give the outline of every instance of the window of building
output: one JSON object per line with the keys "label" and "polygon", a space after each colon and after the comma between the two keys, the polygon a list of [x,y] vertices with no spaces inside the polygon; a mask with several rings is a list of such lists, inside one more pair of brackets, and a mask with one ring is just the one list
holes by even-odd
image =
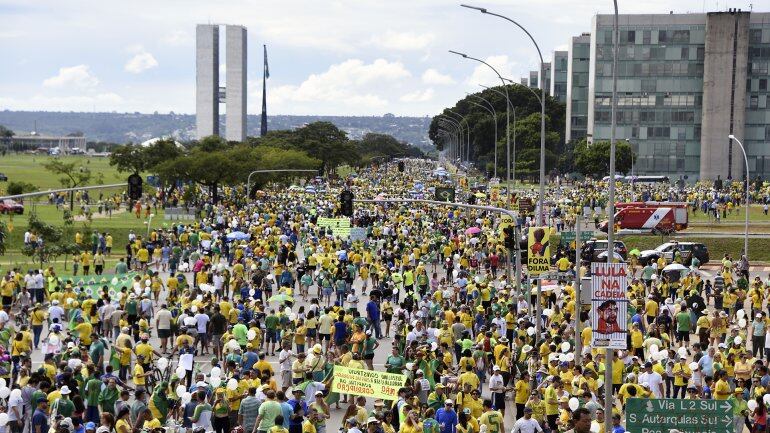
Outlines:
{"label": "window of building", "polygon": [[674,30],[673,33],[672,39],[674,43],[684,43],[686,44],[690,42],[690,31],[688,30]]}
{"label": "window of building", "polygon": [[770,141],[770,126],[765,126],[765,139],[766,141]]}
{"label": "window of building", "polygon": [[749,108],[752,109],[757,109],[758,107],[758,96],[756,95],[751,95],[750,97]]}
{"label": "window of building", "polygon": [[697,60],[704,60],[705,58],[705,47],[697,47],[696,52],[696,56]]}
{"label": "window of building", "polygon": [[613,43],[613,31],[611,30],[606,30],[604,33],[604,44],[608,45],[612,45]]}
{"label": "window of building", "polygon": [[767,79],[759,79],[759,86],[758,86],[760,91],[766,91],[767,89]]}
{"label": "window of building", "polygon": [[659,43],[663,43],[668,42],[668,34],[666,30],[659,30],[658,37],[658,39]]}
{"label": "window of building", "polygon": [[657,80],[655,79],[642,79],[641,82],[641,91],[644,92],[655,92],[657,88],[656,83],[657,85]]}
{"label": "window of building", "polygon": [[761,43],[762,29],[750,29],[749,36],[749,42],[753,44],[756,44]]}
{"label": "window of building", "polygon": [[681,50],[681,59],[684,60],[688,60],[689,58],[689,47],[682,47]]}
{"label": "window of building", "polygon": [[631,30],[633,31],[629,31],[625,32],[625,42],[632,44],[635,43],[635,31]]}
{"label": "window of building", "polygon": [[644,30],[642,34],[643,44],[650,44],[651,42],[651,31],[649,30]]}
{"label": "window of building", "polygon": [[[639,136],[639,127],[637,126],[635,126],[631,128],[631,137],[634,138],[638,138]],[[767,127],[766,132],[766,134],[770,133],[770,127]]]}

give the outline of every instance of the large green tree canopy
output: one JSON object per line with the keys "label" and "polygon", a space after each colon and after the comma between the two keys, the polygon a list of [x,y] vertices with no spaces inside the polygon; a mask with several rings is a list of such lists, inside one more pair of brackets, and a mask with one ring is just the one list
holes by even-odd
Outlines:
{"label": "large green tree canopy", "polygon": [[[516,172],[530,174],[539,171],[540,127],[540,118],[541,106],[537,96],[542,95],[540,89],[529,89],[520,85],[496,86],[476,93],[460,100],[452,107],[448,107],[441,114],[434,117],[429,130],[429,137],[440,151],[449,145],[451,134],[441,132],[452,128],[446,125],[448,119],[456,123],[460,123],[467,137],[467,128],[470,128],[470,160],[480,168],[492,171],[494,160],[494,127],[497,122],[497,158],[498,174],[506,167],[506,99],[504,95],[507,90],[511,103],[510,121],[511,147],[516,143]],[[550,171],[558,164],[557,155],[563,151],[564,145],[565,115],[565,105],[546,95],[545,119],[546,127],[546,169]],[[484,98],[495,111],[495,117],[479,105],[489,106],[478,98]],[[532,158],[532,149],[536,149],[538,157]]]}

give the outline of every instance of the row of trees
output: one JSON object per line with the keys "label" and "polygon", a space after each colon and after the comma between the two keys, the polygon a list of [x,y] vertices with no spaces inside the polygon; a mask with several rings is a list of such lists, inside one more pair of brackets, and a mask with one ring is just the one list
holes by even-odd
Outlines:
{"label": "row of trees", "polygon": [[[384,134],[367,134],[360,140],[350,140],[345,133],[330,122],[315,122],[295,130],[270,131],[265,137],[249,137],[245,143],[229,142],[217,136],[209,136],[195,143],[189,148],[180,147],[173,140],[160,140],[147,147],[131,145],[120,146],[112,152],[110,163],[120,171],[130,173],[146,173],[156,175],[162,188],[169,194],[180,181],[196,183],[209,189],[215,202],[218,198],[218,192],[221,186],[243,184],[252,170],[271,169],[309,169],[330,172],[342,165],[362,166],[379,157],[418,157],[424,155],[418,149]],[[256,189],[265,182],[287,179],[288,175],[272,175],[262,174],[252,178]]]}
{"label": "row of trees", "polygon": [[[442,122],[449,118],[462,124],[463,128],[470,127],[470,160],[480,169],[491,173],[494,168],[494,151],[497,146],[497,171],[499,177],[504,177],[506,172],[506,108],[505,87],[499,86],[466,96],[454,105],[433,118],[429,131],[429,137],[440,151],[449,146],[449,137],[440,133]],[[588,176],[603,176],[608,173],[609,155],[609,143],[601,142],[588,145],[585,140],[566,143],[564,139],[566,105],[545,94],[545,147],[546,172],[579,173]],[[510,115],[510,143],[516,143],[515,153],[517,178],[537,175],[539,171],[541,131],[541,106],[537,96],[544,96],[540,89],[528,89],[520,85],[508,85],[507,90],[515,115]],[[630,172],[632,157],[630,146],[625,142],[617,142],[617,172]],[[488,106],[482,98],[490,103],[496,114],[494,118],[484,106]],[[497,125],[497,142],[495,143],[495,121]],[[465,119],[462,123],[457,114]]]}

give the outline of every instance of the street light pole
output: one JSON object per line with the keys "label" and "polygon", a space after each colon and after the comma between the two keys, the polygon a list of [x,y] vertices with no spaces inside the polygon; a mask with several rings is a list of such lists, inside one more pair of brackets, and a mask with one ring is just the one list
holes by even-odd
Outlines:
{"label": "street light pole", "polygon": [[[541,127],[540,160],[539,210],[538,211],[538,225],[542,226],[546,224],[544,211],[545,201],[545,100],[546,102],[545,93],[541,91]],[[530,33],[522,26],[512,19],[505,16],[490,12],[487,9],[463,4],[462,6],[468,8],[477,10],[483,13],[498,17],[511,22],[525,32],[535,46],[539,56],[540,60],[539,68],[541,76],[544,76],[543,69],[543,57],[540,49],[537,43]],[[542,281],[539,277],[537,280],[536,309],[536,346],[538,348],[541,336],[542,320],[541,314],[542,306]],[[612,412],[605,412],[611,415]]]}
{"label": "street light pole", "polygon": [[[545,102],[546,100],[544,92],[541,91],[541,133],[540,166],[539,204],[538,221],[539,226],[545,224],[544,210],[545,196]],[[540,60],[539,70],[541,71],[541,76],[544,76],[543,72],[543,66],[544,60],[540,49],[537,43],[530,33],[522,26],[514,20],[508,17],[498,14],[490,12],[487,9],[463,4],[460,6],[477,10],[483,13],[501,18],[512,23],[525,32],[535,46],[539,56]],[[540,322],[538,316],[538,323]],[[538,296],[540,295],[538,290]]]}
{"label": "street light pole", "polygon": [[451,125],[455,127],[457,131],[459,139],[457,145],[456,151],[454,157],[455,159],[454,164],[459,155],[460,163],[462,159],[463,139],[463,130],[461,122],[459,122],[453,117],[451,117],[446,114],[440,114],[439,117],[441,117],[440,121],[444,121]]}
{"label": "street light pole", "polygon": [[[491,113],[493,117],[494,121],[494,162],[493,177],[497,179],[497,153],[497,142],[498,138],[497,127],[497,115],[493,105],[486,99],[480,96],[473,94],[468,93],[468,95],[475,98],[479,99],[488,105],[483,108],[487,108],[488,112],[491,108]],[[479,105],[478,103],[474,105]]]}
{"label": "street light pole", "polygon": [[[614,231],[615,223],[614,219],[615,207],[615,183],[616,145],[615,141],[616,129],[617,95],[617,64],[619,40],[619,29],[617,0],[613,0],[614,10],[613,37],[612,97],[611,108],[610,151],[609,171],[608,212],[607,262],[611,264],[614,260],[615,251],[614,242]],[[613,414],[612,409],[614,405],[613,398],[613,349],[605,349],[605,414]],[[612,433],[612,428],[611,424],[605,423],[605,433]]]}
{"label": "street light pole", "polygon": [[[489,113],[493,118],[494,128],[494,138],[495,146],[496,148],[497,137],[497,136],[496,113],[492,110],[484,105],[471,101],[467,101],[474,105],[483,109]],[[496,154],[495,157],[495,162],[494,177],[496,177]],[[495,155],[496,153],[496,149],[495,150]]]}
{"label": "street light pole", "polygon": [[749,170],[749,166],[746,152],[742,142],[738,139],[731,133],[728,137],[738,143],[739,146],[743,154],[744,158],[746,174],[745,193],[746,194],[745,201],[746,201],[745,206],[746,207],[745,214],[745,224],[744,247],[744,255],[748,261],[749,253],[748,247],[749,239],[749,211],[750,206],[749,183],[750,179]]}
{"label": "street light pole", "polygon": [[450,155],[450,160],[454,162],[455,161],[460,149],[460,137],[462,133],[462,129],[460,125],[451,118],[444,115],[440,115],[439,120],[439,125],[442,127],[447,127],[451,128],[454,135],[454,145],[452,151]]}
{"label": "street light pole", "polygon": [[[450,109],[446,109],[446,111],[460,118],[460,123],[465,122],[465,128],[467,136],[465,146],[467,156],[466,158],[466,162],[470,163],[470,127],[469,123],[466,118],[468,115],[464,116]],[[463,155],[461,150],[460,161],[462,162]]]}
{"label": "street light pole", "polygon": [[485,65],[491,69],[498,77],[500,79],[505,91],[506,95],[506,100],[509,102],[506,106],[506,117],[507,121],[506,126],[506,139],[507,147],[510,148],[510,129],[509,114],[510,100],[508,94],[508,89],[503,78],[499,72],[491,65],[485,61],[480,59],[469,56],[466,54],[450,50],[449,49],[449,52],[460,56],[464,58],[476,61]]}
{"label": "street light pole", "polygon": [[512,180],[515,186],[515,163],[516,141],[516,112],[507,94],[507,87],[504,83],[503,85],[506,89],[506,94],[505,94],[494,88],[482,85],[479,85],[488,90],[490,90],[506,98],[507,103],[506,118],[506,125],[511,125],[510,124],[510,120],[509,113],[513,113],[513,165],[511,160],[511,151],[510,134],[508,134],[508,126],[506,132],[508,136],[507,141],[506,153],[507,155],[507,183],[506,181],[507,200],[510,204],[510,199],[512,186],[510,184]]}

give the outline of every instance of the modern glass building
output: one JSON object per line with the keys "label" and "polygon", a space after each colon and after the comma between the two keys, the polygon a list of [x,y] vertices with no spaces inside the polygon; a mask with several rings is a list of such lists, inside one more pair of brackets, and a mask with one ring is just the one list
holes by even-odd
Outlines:
{"label": "modern glass building", "polygon": [[546,94],[550,94],[551,85],[552,63],[548,62],[544,62],[540,71],[539,72],[538,77],[539,89],[544,89]]}
{"label": "modern glass building", "polygon": [[530,71],[529,74],[529,78],[528,82],[530,87],[533,88],[539,88],[539,75],[540,75],[539,71]]}
{"label": "modern glass building", "polygon": [[554,51],[550,72],[550,87],[549,94],[560,102],[566,102],[567,88],[568,58],[568,51]]}
{"label": "modern glass building", "polygon": [[[674,178],[687,175],[690,180],[741,177],[744,172],[743,156],[737,144],[731,144],[728,135],[733,134],[747,146],[751,176],[770,177],[770,109],[768,105],[768,65],[770,61],[770,13],[731,11],[703,14],[621,15],[618,61],[618,93],[616,139],[629,140],[636,153],[635,171],[640,174],[666,174]],[[590,41],[586,135],[593,141],[609,139],[612,83],[613,15],[598,15],[593,18]],[[567,139],[577,139],[575,124],[580,101],[576,100],[575,51],[581,48],[574,37],[570,49],[571,81],[568,85],[568,114]]]}
{"label": "modern glass building", "polygon": [[566,112],[566,126],[565,141],[584,139],[587,135],[588,109],[588,84],[590,56],[590,45],[591,39],[589,33],[584,33],[580,36],[572,37],[568,46],[567,59]]}

